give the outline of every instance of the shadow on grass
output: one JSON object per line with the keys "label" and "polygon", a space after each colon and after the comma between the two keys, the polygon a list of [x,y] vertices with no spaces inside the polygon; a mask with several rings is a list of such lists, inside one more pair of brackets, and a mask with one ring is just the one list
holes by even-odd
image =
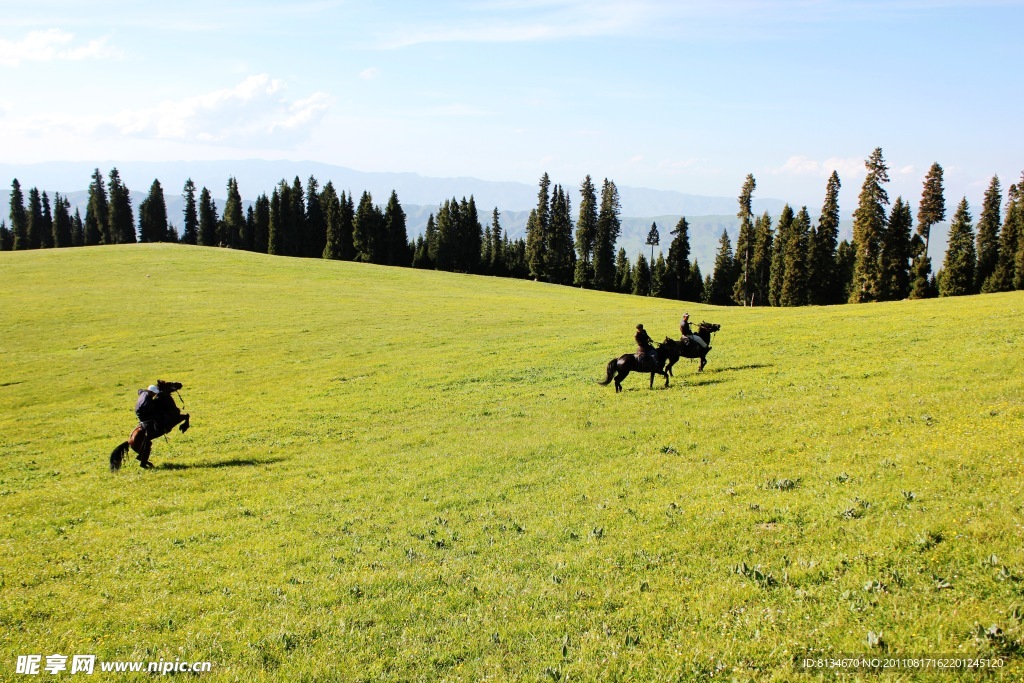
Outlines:
{"label": "shadow on grass", "polygon": [[189,464],[171,463],[164,463],[158,466],[157,469],[164,470],[178,470],[201,469],[207,469],[229,467],[248,467],[264,465],[270,465],[284,461],[288,458],[280,457],[275,458],[257,459],[235,459],[210,463]]}
{"label": "shadow on grass", "polygon": [[700,377],[696,377],[688,378],[686,385],[693,387],[698,387],[708,385],[721,384],[730,381],[726,379],[708,378],[705,376]]}
{"label": "shadow on grass", "polygon": [[746,364],[748,365],[734,366],[729,366],[718,368],[709,369],[709,371],[717,373],[726,372],[758,369],[775,367],[773,364]]}

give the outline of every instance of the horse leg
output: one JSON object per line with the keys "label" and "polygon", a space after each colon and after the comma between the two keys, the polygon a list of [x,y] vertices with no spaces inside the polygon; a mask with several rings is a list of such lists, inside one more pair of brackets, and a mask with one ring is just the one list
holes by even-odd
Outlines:
{"label": "horse leg", "polygon": [[699,372],[702,372],[706,364],[706,354],[705,354],[700,357],[700,361]]}
{"label": "horse leg", "polygon": [[653,389],[653,382],[655,374],[655,372],[651,372],[650,375],[649,389]]}
{"label": "horse leg", "polygon": [[616,393],[622,392],[622,386],[621,382],[628,374],[629,370],[618,370],[614,380]]}

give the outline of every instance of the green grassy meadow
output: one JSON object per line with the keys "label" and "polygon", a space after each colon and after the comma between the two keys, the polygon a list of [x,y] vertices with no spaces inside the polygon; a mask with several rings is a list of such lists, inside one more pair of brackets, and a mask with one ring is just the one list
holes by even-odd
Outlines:
{"label": "green grassy meadow", "polygon": [[[0,680],[31,680],[14,674],[17,654],[94,654],[101,660],[211,660],[203,681],[506,681],[830,680],[834,675],[801,670],[802,658],[862,652],[883,656],[1002,656],[1004,667],[989,671],[860,673],[860,680],[1022,680],[1024,670],[1024,293],[827,308],[769,309],[718,308],[518,281],[169,245],[135,245],[0,254]],[[668,390],[631,374],[621,395],[598,384],[610,359],[633,350],[633,328],[641,321],[656,339],[676,335],[684,308],[693,319],[721,323],[705,373],[683,359]],[[133,428],[136,391],[160,378],[180,381],[193,429],[157,441],[148,472],[129,455],[120,473],[108,472],[107,455]]]}

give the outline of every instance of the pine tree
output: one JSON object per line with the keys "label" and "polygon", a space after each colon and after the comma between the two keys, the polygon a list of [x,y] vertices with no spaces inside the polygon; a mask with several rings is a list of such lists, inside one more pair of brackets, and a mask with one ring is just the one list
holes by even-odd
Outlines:
{"label": "pine tree", "polygon": [[975,287],[974,292],[992,292],[999,291],[992,277],[995,272],[999,259],[1001,216],[1001,188],[998,176],[993,176],[984,197],[982,209],[977,227],[976,245],[977,251],[977,266]]}
{"label": "pine tree", "polygon": [[24,202],[24,197],[18,179],[14,178],[12,182],[12,189],[10,195],[10,212],[9,216],[11,221],[12,245],[12,250],[24,250],[30,248],[28,237],[28,217]]}
{"label": "pine tree", "polygon": [[318,180],[311,174],[306,183],[306,199],[304,220],[305,230],[305,256],[313,258],[321,258],[326,247],[327,233],[327,227],[325,211],[321,201],[321,193]]}
{"label": "pine tree", "polygon": [[727,232],[724,228],[720,240],[711,281],[711,287],[708,298],[708,303],[724,306],[735,303],[732,299],[732,292],[735,279],[735,262],[731,242]]}
{"label": "pine tree", "polygon": [[689,301],[700,302],[706,301],[705,293],[706,285],[710,285],[710,277],[704,278],[701,272],[698,262],[695,258],[690,266],[689,273],[690,281],[687,287],[692,296],[685,299]]}
{"label": "pine tree", "polygon": [[[308,252],[308,232],[305,219],[305,211],[306,207],[304,187],[300,178],[296,175],[293,180],[287,195],[289,202],[286,208],[283,204],[282,209],[287,208],[286,217],[288,224],[288,229],[286,236],[291,240],[287,248],[290,255],[297,256],[302,256]],[[282,202],[286,196],[282,194]]]}
{"label": "pine tree", "polygon": [[438,270],[449,271],[455,271],[458,265],[458,252],[459,205],[454,197],[450,200],[446,200],[439,208],[436,220],[436,247],[432,257]]}
{"label": "pine tree", "polygon": [[751,305],[765,306],[769,304],[769,289],[773,252],[774,234],[772,228],[772,220],[767,211],[755,221],[754,234],[754,246],[750,266],[750,271],[752,279]]}
{"label": "pine tree", "polygon": [[689,261],[690,249],[688,232],[689,227],[685,217],[681,217],[676,226],[670,233],[673,238],[670,243],[666,264],[665,285],[668,297],[677,299],[694,301],[699,298],[699,293],[690,287],[690,265]]}
{"label": "pine tree", "polygon": [[408,236],[406,220],[406,215],[400,204],[396,191],[392,190],[384,212],[385,228],[389,241],[389,249],[387,260],[388,265],[405,266],[410,266],[410,257],[408,249]]}
{"label": "pine tree", "polygon": [[99,169],[95,168],[89,189],[89,197],[84,224],[85,230],[85,246],[91,246],[104,243],[104,234],[107,229],[109,209],[104,179]]}
{"label": "pine tree", "polygon": [[290,194],[290,189],[283,181],[274,189],[270,198],[268,229],[268,254],[275,255],[285,255],[286,235],[285,217],[282,209],[282,199],[281,194],[282,188]]}
{"label": "pine tree", "polygon": [[353,240],[356,261],[375,263],[380,263],[379,256],[382,251],[381,247],[382,237],[382,216],[372,200],[372,196],[368,191],[364,191],[362,195],[355,214],[353,225]]}
{"label": "pine tree", "polygon": [[614,182],[605,179],[603,183],[594,247],[594,285],[597,290],[614,290],[617,285],[617,261],[615,253],[615,246],[621,231],[619,194]]}
{"label": "pine tree", "polygon": [[649,296],[651,293],[651,268],[645,256],[641,252],[637,258],[632,270],[631,281],[631,293],[635,295],[644,296]]}
{"label": "pine tree", "polygon": [[508,275],[506,252],[507,254],[507,246],[503,238],[499,212],[496,206],[492,211],[491,230],[491,234],[493,242],[490,253],[491,253],[490,272],[495,275],[504,276]]}
{"label": "pine tree", "polygon": [[170,234],[165,199],[161,184],[155,179],[151,186],[148,196],[139,205],[139,242],[160,242],[169,241]]}
{"label": "pine tree", "polygon": [[624,248],[619,248],[615,262],[615,291],[622,293],[630,293],[632,290],[632,269]]}
{"label": "pine tree", "polygon": [[768,301],[770,306],[781,306],[782,291],[785,280],[785,248],[788,243],[789,236],[794,218],[794,214],[790,205],[786,204],[781,212],[777,228],[774,235],[769,274],[768,293]]}
{"label": "pine tree", "polygon": [[571,214],[571,204],[568,196],[560,185],[555,185],[552,193],[549,213],[548,240],[546,251],[546,262],[548,281],[559,284],[568,285],[573,283],[576,256],[573,239],[573,224]]}
{"label": "pine tree", "polygon": [[492,250],[493,244],[492,227],[490,223],[485,226],[481,255],[481,274],[491,275]]}
{"label": "pine tree", "polygon": [[651,296],[662,298],[671,298],[668,288],[667,277],[667,263],[662,252],[659,251],[658,257],[651,269]]}
{"label": "pine tree", "polygon": [[702,287],[702,294],[701,301],[705,303],[710,303],[715,296],[713,275],[709,274],[704,279]]}
{"label": "pine tree", "polygon": [[593,287],[593,258],[598,218],[598,207],[595,187],[589,173],[582,182],[580,189],[581,201],[576,228],[575,245],[577,256],[574,277],[574,285],[582,287]]}
{"label": "pine tree", "polygon": [[807,304],[807,259],[809,251],[810,219],[806,206],[803,206],[794,219],[788,231],[785,244],[779,246],[783,254],[784,270],[782,287],[779,302],[781,306],[801,306]]}
{"label": "pine tree", "polygon": [[198,234],[198,226],[199,222],[195,194],[196,188],[194,182],[189,178],[186,182],[183,188],[183,197],[185,205],[183,211],[183,226],[182,243],[194,245],[199,243]]}
{"label": "pine tree", "polygon": [[991,291],[1010,291],[1014,289],[1015,269],[1015,258],[1020,245],[1022,229],[1024,225],[1024,207],[1021,202],[1020,185],[1012,184],[1009,190],[1006,217],[1000,236],[997,266],[991,281]]}
{"label": "pine tree", "polygon": [[424,232],[424,239],[427,251],[427,261],[430,267],[440,270],[441,269],[438,265],[438,259],[440,247],[439,238],[434,215],[432,212],[428,217]]}
{"label": "pine tree", "polygon": [[650,263],[654,264],[654,247],[660,245],[660,236],[656,222],[652,222],[651,227],[646,237],[645,244],[651,247],[651,252]]}
{"label": "pine tree", "polygon": [[894,204],[885,230],[882,236],[879,277],[880,281],[880,300],[902,300],[909,296],[911,288],[911,260],[913,245],[912,238],[913,220],[910,206],[899,197]]}
{"label": "pine tree", "polygon": [[108,244],[132,243],[136,242],[135,221],[129,190],[123,183],[116,168],[112,168],[109,177],[109,194],[110,198],[107,228],[105,235]]}
{"label": "pine tree", "polygon": [[270,211],[271,211],[270,198],[263,192],[256,200],[253,207],[253,227],[252,231],[253,239],[253,250],[259,253],[268,253],[269,245]]}
{"label": "pine tree", "polygon": [[912,279],[910,298],[920,299],[936,296],[937,292],[931,283],[931,261],[928,251],[931,227],[945,219],[945,208],[943,184],[943,168],[936,162],[931,167],[924,181],[921,200],[917,216],[917,235],[923,242],[919,244],[915,242],[914,260],[911,267]]}
{"label": "pine tree", "polygon": [[881,261],[882,241],[887,219],[885,206],[889,204],[888,196],[883,186],[889,179],[881,148],[876,148],[865,163],[867,174],[860,193],[857,208],[854,213],[854,223],[853,236],[856,247],[856,257],[853,286],[849,301],[853,303],[873,301],[878,301],[882,294],[881,275]]}
{"label": "pine tree", "polygon": [[27,213],[27,241],[29,249],[39,249],[42,245],[41,235],[44,228],[41,197],[37,188],[34,187],[29,190]]}
{"label": "pine tree", "polygon": [[826,194],[817,228],[812,235],[809,249],[807,279],[808,303],[815,305],[827,305],[840,303],[845,300],[839,290],[836,269],[836,253],[840,220],[838,198],[841,185],[837,172],[833,171],[827,184]]}
{"label": "pine tree", "polygon": [[942,271],[939,280],[939,294],[944,297],[965,295],[973,293],[976,280],[976,265],[975,236],[968,204],[964,197],[958,206],[951,225],[948,240],[948,246]]}
{"label": "pine tree", "polygon": [[62,197],[59,193],[55,193],[54,202],[53,228],[52,241],[55,248],[63,248],[72,246],[72,239],[73,225],[72,218],[70,214],[70,205],[66,197]]}
{"label": "pine tree", "polygon": [[848,301],[851,295],[853,284],[853,276],[856,259],[856,247],[854,243],[843,240],[837,248],[836,259],[837,292],[842,296],[842,301]]}
{"label": "pine tree", "polygon": [[243,241],[246,237],[245,221],[240,193],[235,177],[229,177],[226,190],[227,192],[222,219],[218,225],[220,232],[218,236],[218,242],[221,246],[229,248],[249,248]]}
{"label": "pine tree", "polygon": [[9,251],[13,250],[13,234],[7,227],[5,221],[0,221],[0,251]]}
{"label": "pine tree", "polygon": [[341,230],[342,208],[341,202],[332,183],[328,181],[320,195],[320,204],[323,211],[326,228],[325,239],[325,244],[322,257],[326,259],[340,260],[342,255],[341,244]]}
{"label": "pine tree", "polygon": [[539,280],[544,272],[544,236],[542,227],[538,217],[537,211],[534,207],[530,213],[526,225],[526,255],[530,279]]}
{"label": "pine tree", "polygon": [[41,195],[42,211],[42,224],[40,234],[40,244],[41,248],[54,248],[54,243],[53,232],[54,228],[53,217],[50,201],[47,194],[44,190]]}
{"label": "pine tree", "polygon": [[217,227],[219,220],[216,206],[208,189],[204,186],[200,192],[197,239],[199,244],[203,246],[216,246],[217,242]]}
{"label": "pine tree", "polygon": [[[85,225],[78,209],[76,207],[75,215],[73,220],[72,235],[72,246],[85,246]],[[66,198],[65,201],[67,203]]]}
{"label": "pine tree", "polygon": [[479,221],[479,217],[474,198],[471,194],[468,202],[464,196],[459,207],[459,216],[456,251],[458,260],[457,269],[468,273],[475,273],[479,271],[483,228]]}
{"label": "pine tree", "polygon": [[748,305],[750,301],[751,283],[750,268],[755,242],[752,208],[752,201],[753,193],[756,188],[756,182],[752,174],[748,174],[743,185],[738,199],[739,209],[736,216],[740,221],[740,227],[736,247],[736,268],[738,276],[733,288],[732,296],[735,302],[740,305]]}

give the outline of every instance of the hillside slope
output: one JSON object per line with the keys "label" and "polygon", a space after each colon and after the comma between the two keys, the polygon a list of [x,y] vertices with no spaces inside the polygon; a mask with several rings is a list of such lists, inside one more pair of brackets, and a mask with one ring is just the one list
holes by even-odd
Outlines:
{"label": "hillside slope", "polygon": [[[212,660],[211,680],[395,680],[688,679],[791,680],[804,656],[845,653],[999,655],[1006,658],[991,680],[1019,680],[1024,572],[1022,437],[1024,422],[1024,293],[829,308],[723,309],[518,281],[170,245],[134,245],[0,254],[0,549],[0,667],[28,653],[96,654],[100,660]],[[668,390],[631,374],[621,395],[596,384],[610,358],[633,350],[632,329],[640,321],[658,338],[675,335],[682,311],[722,324],[704,374],[682,361]],[[152,470],[107,471],[107,454],[134,427],[135,390],[160,378],[180,381],[193,429],[156,442]],[[975,670],[920,676],[975,681]],[[868,632],[882,633],[883,647],[869,649]]]}

